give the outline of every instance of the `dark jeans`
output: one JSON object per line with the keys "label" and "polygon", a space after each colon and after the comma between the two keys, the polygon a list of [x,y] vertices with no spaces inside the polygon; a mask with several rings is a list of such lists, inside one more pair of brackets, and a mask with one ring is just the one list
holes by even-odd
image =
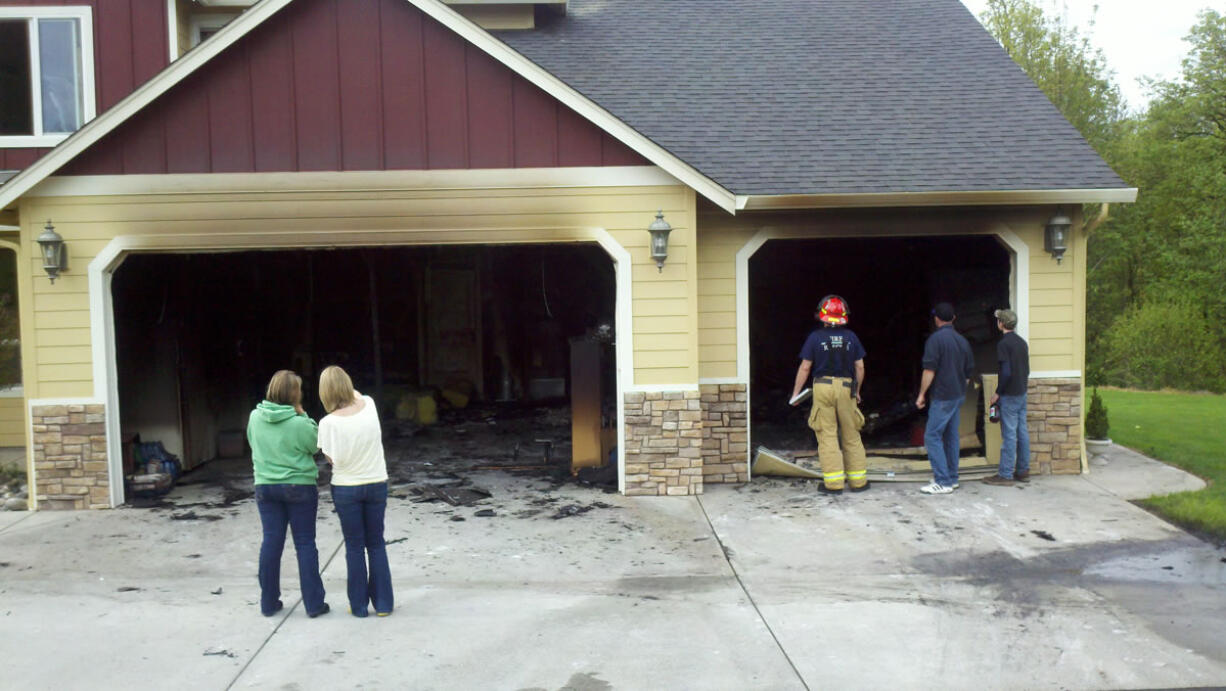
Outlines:
{"label": "dark jeans", "polygon": [[1030,449],[1027,422],[1027,393],[1014,396],[999,396],[999,403],[1001,414],[1000,420],[1002,436],[1002,446],[998,474],[1004,478],[1011,479],[1017,474],[1029,474]]}
{"label": "dark jeans", "polygon": [[263,530],[263,541],[260,549],[258,578],[261,589],[261,612],[267,616],[272,614],[278,609],[280,594],[279,583],[281,560],[288,525],[293,537],[296,552],[302,598],[307,614],[316,614],[323,608],[325,592],[319,570],[318,553],[315,542],[316,532],[315,525],[318,502],[318,489],[312,485],[281,484],[255,485],[255,493]]}
{"label": "dark jeans", "polygon": [[376,613],[385,614],[392,612],[394,602],[392,584],[384,536],[384,520],[388,491],[387,482],[353,486],[332,485],[332,498],[340,520],[345,542],[348,585],[347,589],[351,612],[356,616],[368,616],[367,603],[373,605]]}

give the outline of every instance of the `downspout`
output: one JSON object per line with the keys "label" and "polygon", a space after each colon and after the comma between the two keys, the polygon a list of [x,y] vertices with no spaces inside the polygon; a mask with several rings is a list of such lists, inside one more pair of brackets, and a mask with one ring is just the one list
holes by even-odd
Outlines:
{"label": "downspout", "polygon": [[[1081,472],[1084,476],[1090,473],[1088,452],[1086,446],[1084,429],[1087,407],[1085,397],[1086,388],[1085,383],[1085,368],[1082,362],[1083,378],[1081,415],[1082,431],[1080,444]],[[1109,218],[1109,203],[1101,203],[1098,214],[1084,226],[1088,246],[1088,237]],[[1088,274],[1086,280],[1088,281]]]}
{"label": "downspout", "polygon": [[1084,229],[1087,236],[1091,234],[1109,218],[1109,203],[1102,203],[1098,213],[1095,218],[1085,225]]}

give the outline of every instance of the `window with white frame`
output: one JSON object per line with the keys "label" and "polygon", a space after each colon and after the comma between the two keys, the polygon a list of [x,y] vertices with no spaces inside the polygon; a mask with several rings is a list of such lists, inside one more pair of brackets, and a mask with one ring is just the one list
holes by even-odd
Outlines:
{"label": "window with white frame", "polygon": [[190,32],[191,48],[210,38],[239,15],[232,13],[216,13],[214,14],[203,14],[193,15],[190,20]]}
{"label": "window with white frame", "polygon": [[31,147],[54,146],[92,118],[95,112],[91,15],[89,7],[61,6],[57,7],[0,7],[0,147]]}

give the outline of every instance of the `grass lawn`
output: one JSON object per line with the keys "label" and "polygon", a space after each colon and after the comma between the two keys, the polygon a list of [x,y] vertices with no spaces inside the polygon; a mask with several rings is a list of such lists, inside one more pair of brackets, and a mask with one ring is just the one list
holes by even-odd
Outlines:
{"label": "grass lawn", "polygon": [[1204,490],[1153,497],[1141,503],[1174,522],[1193,530],[1209,534],[1218,541],[1226,541],[1226,395],[1100,389],[1099,393],[1107,409],[1110,427],[1109,435],[1114,442],[1189,471],[1207,480],[1211,485]]}

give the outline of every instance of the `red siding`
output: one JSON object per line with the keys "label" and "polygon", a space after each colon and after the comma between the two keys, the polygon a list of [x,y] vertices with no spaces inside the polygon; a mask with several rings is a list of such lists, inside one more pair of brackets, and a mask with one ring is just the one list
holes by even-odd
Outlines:
{"label": "red siding", "polygon": [[[168,65],[168,26],[165,0],[0,0],[0,7],[56,6],[61,5],[88,6],[92,9],[96,113],[102,113]],[[32,163],[44,154],[48,149],[7,149],[0,149],[0,169],[20,169]],[[132,160],[134,167],[141,164]],[[118,165],[127,165],[126,159]]]}
{"label": "red siding", "polygon": [[[403,0],[298,0],[149,106],[141,116],[121,126],[64,169],[60,174],[99,174],[442,169],[616,165],[646,165],[644,159]],[[134,7],[147,0],[116,0]]]}

